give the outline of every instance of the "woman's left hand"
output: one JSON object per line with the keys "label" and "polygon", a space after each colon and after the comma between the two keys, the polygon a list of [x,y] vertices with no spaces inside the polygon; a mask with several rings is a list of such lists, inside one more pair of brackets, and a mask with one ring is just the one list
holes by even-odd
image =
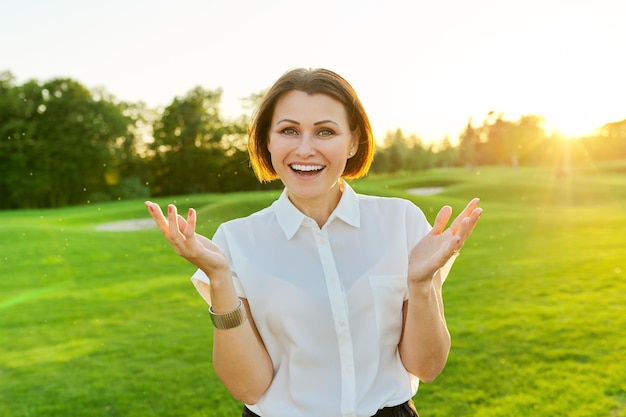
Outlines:
{"label": "woman's left hand", "polygon": [[436,271],[442,267],[454,256],[458,255],[463,245],[471,234],[482,212],[482,208],[478,208],[479,198],[473,198],[466,207],[454,220],[447,229],[445,228],[452,214],[452,207],[444,206],[436,216],[432,230],[420,240],[410,253],[409,262],[408,278],[410,283],[419,283],[426,282],[432,279]]}

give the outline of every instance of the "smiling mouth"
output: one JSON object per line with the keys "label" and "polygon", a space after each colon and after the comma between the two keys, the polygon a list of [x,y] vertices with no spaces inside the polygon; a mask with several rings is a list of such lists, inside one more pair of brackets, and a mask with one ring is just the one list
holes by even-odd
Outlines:
{"label": "smiling mouth", "polygon": [[291,164],[290,167],[293,171],[301,175],[312,175],[318,173],[324,169],[326,167],[323,165],[307,165],[295,164]]}

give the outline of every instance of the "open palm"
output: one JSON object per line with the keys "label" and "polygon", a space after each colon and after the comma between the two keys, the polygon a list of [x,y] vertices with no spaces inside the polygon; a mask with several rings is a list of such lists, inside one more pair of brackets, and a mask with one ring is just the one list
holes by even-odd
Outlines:
{"label": "open palm", "polygon": [[479,199],[475,198],[470,201],[466,207],[454,220],[446,230],[446,226],[452,214],[451,206],[445,206],[440,210],[435,219],[432,230],[420,240],[410,253],[409,259],[408,280],[415,283],[427,281],[432,278],[435,273],[449,261],[451,257],[456,255],[472,232],[483,210],[478,207]]}
{"label": "open palm", "polygon": [[229,270],[229,265],[223,253],[218,246],[209,239],[195,232],[196,222],[196,211],[190,208],[187,219],[177,213],[177,208],[173,205],[169,205],[167,219],[163,214],[159,205],[152,202],[146,202],[146,206],[155,222],[176,253],[196,266],[201,269],[209,276],[216,274],[225,272]]}

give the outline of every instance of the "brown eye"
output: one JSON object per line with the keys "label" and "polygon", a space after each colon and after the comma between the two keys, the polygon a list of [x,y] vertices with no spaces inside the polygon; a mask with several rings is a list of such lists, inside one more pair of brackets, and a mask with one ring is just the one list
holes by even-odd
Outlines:
{"label": "brown eye", "polygon": [[318,136],[325,137],[329,137],[334,135],[335,133],[332,129],[324,128],[317,132]]}
{"label": "brown eye", "polygon": [[291,128],[283,128],[280,133],[286,135],[297,135],[298,132],[295,129]]}

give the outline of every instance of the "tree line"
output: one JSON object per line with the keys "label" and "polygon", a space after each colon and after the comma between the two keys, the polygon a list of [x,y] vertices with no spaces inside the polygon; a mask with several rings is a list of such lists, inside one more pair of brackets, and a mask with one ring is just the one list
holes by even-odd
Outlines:
{"label": "tree line", "polygon": [[[246,149],[248,114],[231,120],[220,113],[221,89],[208,90],[199,86],[176,98],[166,108],[154,109],[143,104],[118,101],[103,89],[89,89],[70,78],[57,78],[42,82],[31,80],[18,85],[10,71],[0,75],[0,209],[48,208],[120,199],[213,192],[239,191],[282,187],[280,183],[259,184],[250,168]],[[479,123],[470,120],[454,145],[448,136],[437,143],[426,144],[415,134],[406,134],[401,130],[390,131],[378,142],[371,173],[411,172],[439,167],[501,165],[516,168],[522,165],[560,165],[567,155],[567,163],[626,157],[626,119],[605,124],[595,135],[565,142],[557,132],[548,132],[541,116],[525,115],[516,120],[507,120],[502,113],[491,112]],[[251,111],[263,93],[256,93],[245,99]]]}

